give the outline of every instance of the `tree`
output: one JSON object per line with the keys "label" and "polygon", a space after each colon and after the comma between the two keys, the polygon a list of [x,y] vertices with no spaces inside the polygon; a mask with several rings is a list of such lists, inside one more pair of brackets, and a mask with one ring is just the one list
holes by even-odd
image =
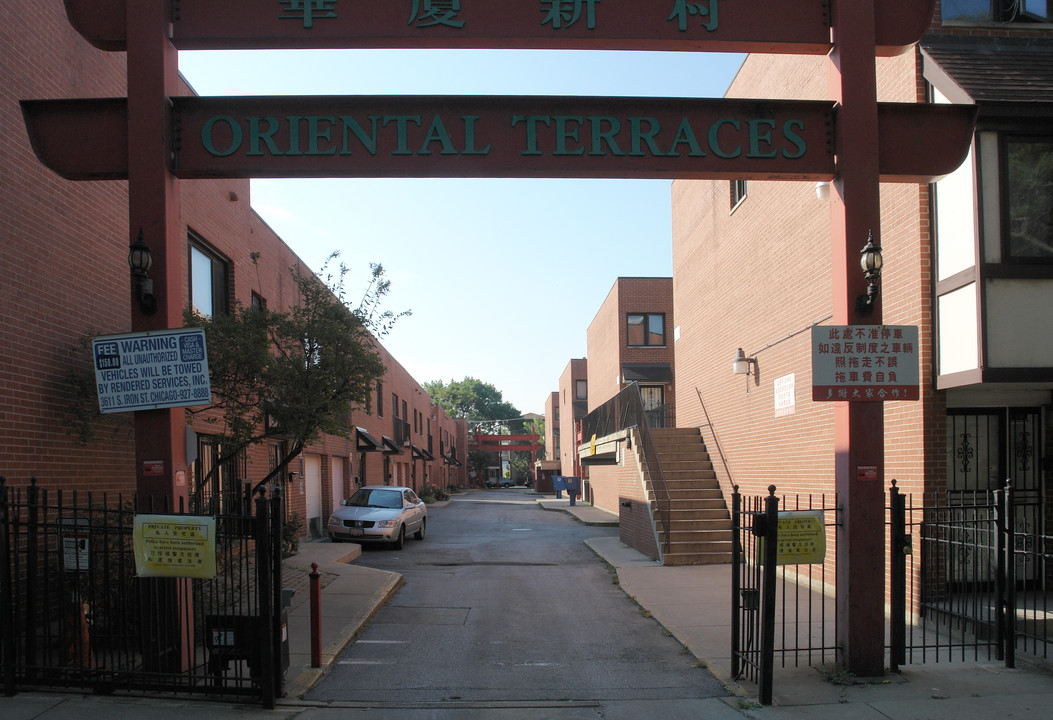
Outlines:
{"label": "tree", "polygon": [[[503,432],[519,433],[524,431],[520,411],[513,405],[503,400],[501,392],[492,385],[471,377],[466,377],[460,381],[451,380],[448,384],[441,381],[425,382],[424,387],[434,401],[453,417],[466,419],[472,424],[471,430],[487,434],[499,434]],[[487,468],[492,464],[493,453],[472,449],[466,454],[469,469],[481,481],[485,481]]]}
{"label": "tree", "polygon": [[514,405],[503,400],[501,392],[492,385],[471,377],[466,377],[460,381],[452,380],[447,384],[437,380],[424,383],[424,387],[434,401],[453,417],[477,422],[483,432],[495,433],[510,420],[517,420],[521,415]]}
{"label": "tree", "polygon": [[350,412],[357,406],[370,410],[371,392],[386,370],[375,348],[374,338],[385,336],[398,318],[407,314],[380,310],[381,300],[391,289],[381,265],[371,265],[373,275],[357,308],[348,307],[344,282],[349,269],[341,263],[336,273],[325,273],[339,254],[332,253],[318,276],[306,274],[297,266],[290,268],[297,293],[297,301],[288,312],[238,305],[230,313],[206,318],[188,310],[185,325],[205,328],[213,402],[210,407],[191,409],[190,414],[202,414],[206,421],[220,426],[225,441],[222,455],[201,485],[207,487],[222,464],[238,456],[249,447],[277,434],[289,442],[288,452],[271,472],[256,483],[257,488],[282,472],[307,446],[325,434],[350,438]]}
{"label": "tree", "polygon": [[[222,453],[198,489],[207,489],[225,463],[240,456],[249,447],[276,435],[289,441],[288,452],[271,472],[256,483],[257,487],[277,476],[310,444],[325,434],[350,437],[352,408],[362,408],[369,412],[373,388],[386,370],[375,346],[375,339],[385,336],[398,319],[411,313],[382,310],[382,299],[391,289],[381,264],[371,265],[371,277],[357,307],[348,306],[345,288],[347,268],[342,262],[334,273],[328,270],[339,254],[331,254],[317,277],[294,266],[289,269],[296,291],[295,302],[290,310],[275,311],[236,303],[231,312],[207,318],[188,310],[184,318],[186,326],[205,329],[213,404],[186,410],[215,426],[224,439]],[[93,426],[104,418],[99,413],[91,362],[78,362],[67,378],[70,396],[65,427],[85,445],[94,441]],[[93,330],[79,344],[78,357],[85,355]],[[251,254],[254,264],[259,255]]]}

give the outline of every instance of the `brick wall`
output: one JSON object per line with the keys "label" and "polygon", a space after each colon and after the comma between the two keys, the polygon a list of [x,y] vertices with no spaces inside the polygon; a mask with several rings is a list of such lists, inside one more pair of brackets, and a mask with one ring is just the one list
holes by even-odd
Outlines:
{"label": "brick wall", "polygon": [[[560,452],[561,474],[565,476],[573,476],[577,471],[577,422],[580,418],[576,416],[574,411],[576,384],[578,380],[587,380],[588,364],[585,358],[571,360],[566,367],[559,380],[558,391],[560,414]],[[593,394],[589,388],[589,395]]]}
{"label": "brick wall", "polygon": [[95,51],[67,23],[61,0],[28,3],[0,0],[0,233],[0,361],[0,473],[16,484],[36,475],[45,487],[61,476],[64,486],[81,490],[122,490],[134,486],[132,429],[127,417],[114,418],[99,426],[100,444],[84,447],[67,436],[62,424],[67,401],[62,391],[66,374],[79,360],[73,350],[79,338],[92,328],[116,333],[130,329],[130,282],[127,261],[127,216],[125,183],[118,182],[75,183],[63,180],[41,165],[30,148],[18,101],[22,99],[124,95],[124,56]]}
{"label": "brick wall", "polygon": [[[127,183],[64,181],[42,165],[31,151],[18,104],[19,99],[125,96],[125,55],[95,50],[69,26],[61,0],[42,0],[30,3],[0,0],[0,251],[0,333],[4,339],[0,346],[0,473],[18,485],[37,475],[42,485],[84,490],[129,492],[135,489],[134,440],[129,414],[116,414],[97,424],[97,441],[85,446],[68,436],[62,424],[69,396],[65,373],[86,359],[73,352],[79,338],[92,330],[106,334],[130,331],[131,280],[128,268]],[[180,182],[182,222],[230,264],[230,298],[247,305],[258,292],[272,309],[284,308],[297,299],[288,268],[303,263],[251,208],[248,181],[223,179]],[[438,433],[443,429],[451,434],[463,464],[467,451],[466,426],[434,407],[422,387],[378,344],[385,366],[383,420],[360,409],[353,413],[352,423],[365,426],[376,437],[392,434],[391,392],[407,401],[407,419],[413,428],[414,409],[422,419],[412,436],[413,443],[427,449],[430,416],[435,461],[412,460],[408,449],[393,458],[394,480],[421,488],[425,481],[465,484],[465,469],[446,467],[438,453]],[[344,492],[349,494],[360,464],[353,440],[329,435],[306,449],[321,456],[322,513],[327,515],[333,503],[333,461],[342,471]],[[245,464],[246,478],[257,481],[270,471],[269,448],[261,445],[249,451]],[[306,499],[299,482],[289,486],[289,510],[305,515]],[[366,480],[382,481],[381,453],[368,453]],[[200,434],[223,432],[200,415],[191,422]],[[178,260],[186,278],[188,255],[184,251]],[[258,265],[253,264],[250,253],[259,253]],[[302,460],[292,467],[303,475]]]}

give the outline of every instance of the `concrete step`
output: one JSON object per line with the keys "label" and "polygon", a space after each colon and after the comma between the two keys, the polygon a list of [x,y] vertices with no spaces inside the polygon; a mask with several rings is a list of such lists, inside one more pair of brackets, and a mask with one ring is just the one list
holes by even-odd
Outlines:
{"label": "concrete step", "polygon": [[[730,517],[700,518],[689,519],[673,516],[670,521],[674,533],[681,532],[708,531],[731,532],[733,525]],[[661,517],[659,514],[656,518],[661,525]]]}
{"label": "concrete step", "polygon": [[732,547],[732,541],[729,539],[725,541],[716,540],[714,541],[672,541],[670,544],[670,552],[678,554],[699,553],[726,553],[730,555]]}
{"label": "concrete step", "polygon": [[716,475],[715,471],[711,469],[702,468],[666,469],[663,465],[663,477],[669,482],[674,480],[679,481],[689,481],[695,479],[707,481],[716,481]]}
{"label": "concrete step", "polygon": [[676,455],[659,455],[659,461],[663,471],[683,469],[701,469],[712,470],[714,466],[710,460],[696,457],[692,457],[686,454],[681,453]]}
{"label": "concrete step", "polygon": [[[723,499],[723,494],[719,487],[707,487],[691,486],[687,487],[681,486],[673,485],[668,487],[669,498],[674,501],[681,500],[712,499]],[[663,494],[659,489],[656,493],[658,498],[662,498]]]}
{"label": "concrete step", "polygon": [[670,534],[671,541],[674,545],[685,544],[693,544],[728,543],[729,552],[732,538],[732,531],[729,529],[697,530],[675,529]]}
{"label": "concrete step", "polygon": [[670,513],[671,523],[691,523],[699,521],[726,521],[730,523],[730,514],[726,507],[707,509],[671,509]]}
{"label": "concrete step", "polygon": [[680,566],[714,564],[727,564],[731,562],[731,553],[722,551],[702,553],[681,553],[672,551],[663,554],[663,564],[669,566]]}
{"label": "concrete step", "polygon": [[[709,498],[673,499],[670,504],[670,508],[672,512],[698,510],[714,510],[714,509],[727,511],[727,505],[722,497],[711,497]],[[656,504],[653,497],[651,499],[652,505]]]}

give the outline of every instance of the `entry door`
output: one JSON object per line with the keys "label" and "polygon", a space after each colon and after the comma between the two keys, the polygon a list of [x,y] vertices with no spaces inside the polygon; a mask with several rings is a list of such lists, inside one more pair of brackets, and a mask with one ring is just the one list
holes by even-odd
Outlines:
{"label": "entry door", "polygon": [[344,496],[343,459],[335,457],[331,459],[332,499],[331,510],[335,510],[342,502],[345,498]]}
{"label": "entry door", "polygon": [[[1006,479],[1010,480],[1015,490],[1016,532],[1034,535],[1042,531],[1042,493],[1041,489],[1042,435],[1040,410],[1035,408],[999,408],[995,409],[955,410],[948,412],[948,504],[965,508],[990,503],[990,492],[1004,488]],[[972,548],[994,541],[994,531],[977,522],[973,529],[963,530],[971,536],[960,538],[957,552],[965,554],[950,565],[961,573],[960,581],[993,579],[993,568],[977,566]],[[1018,556],[1017,577],[1022,581],[1034,579],[1038,570],[1028,556]],[[963,521],[984,520],[991,512],[985,510],[963,511]]]}
{"label": "entry door", "polygon": [[321,456],[314,454],[304,454],[304,463],[307,522],[311,537],[320,537],[323,529],[322,512],[321,467]]}
{"label": "entry door", "polygon": [[662,428],[666,427],[664,391],[664,386],[660,385],[640,385],[640,390],[643,408],[647,417],[649,427],[654,428]]}

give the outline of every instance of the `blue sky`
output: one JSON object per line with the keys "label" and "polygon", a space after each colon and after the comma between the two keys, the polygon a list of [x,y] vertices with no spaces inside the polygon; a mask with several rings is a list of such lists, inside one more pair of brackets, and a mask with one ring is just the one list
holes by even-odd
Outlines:
{"label": "blue sky", "polygon": [[[671,276],[670,181],[660,180],[437,179],[252,180],[252,207],[316,271],[333,250],[353,269],[348,285],[352,295],[364,286],[370,262],[382,263],[393,286],[386,307],[414,313],[400,321],[383,343],[419,382],[475,377],[493,385],[521,411],[541,413],[569,359],[586,355],[585,331],[618,276]],[[179,68],[200,95],[448,94],[691,97],[721,97],[741,64],[741,54],[545,51],[352,50],[313,51],[181,52]]]}

